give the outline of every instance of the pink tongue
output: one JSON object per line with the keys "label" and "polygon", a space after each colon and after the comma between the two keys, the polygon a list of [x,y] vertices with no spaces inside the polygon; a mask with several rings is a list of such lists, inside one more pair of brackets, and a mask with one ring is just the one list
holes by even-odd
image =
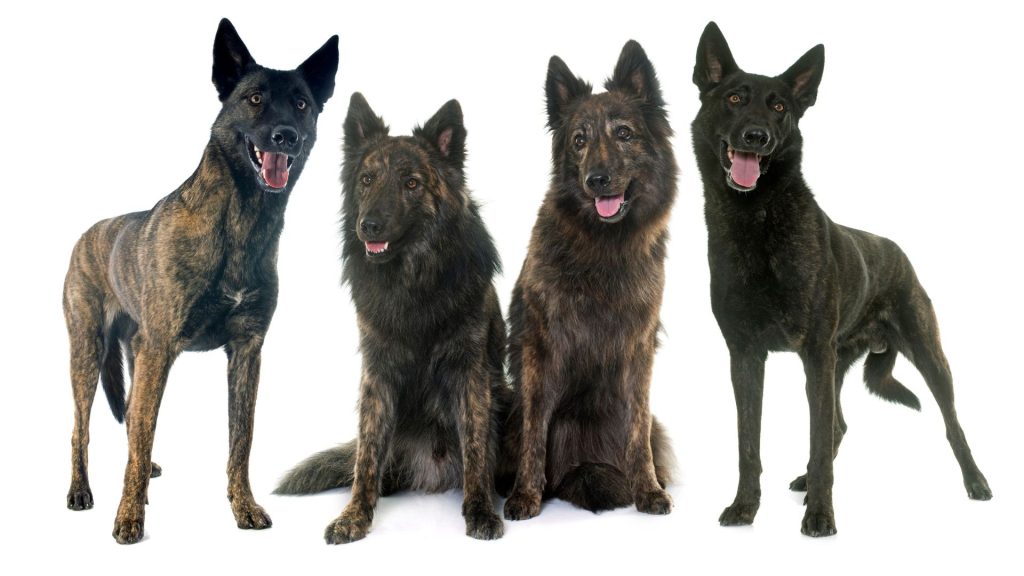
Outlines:
{"label": "pink tongue", "polygon": [[261,174],[266,183],[273,188],[284,188],[287,184],[289,175],[288,162],[288,156],[285,154],[269,152],[263,152]]}
{"label": "pink tongue", "polygon": [[600,196],[595,199],[596,210],[601,217],[608,218],[613,216],[618,213],[624,200],[624,194],[616,196]]}
{"label": "pink tongue", "polygon": [[760,174],[760,169],[759,160],[756,154],[743,152],[735,151],[732,158],[731,172],[731,176],[734,182],[745,188],[751,188],[755,185]]}
{"label": "pink tongue", "polygon": [[367,250],[371,253],[378,253],[383,251],[387,248],[388,244],[387,242],[371,242],[367,241],[365,244]]}

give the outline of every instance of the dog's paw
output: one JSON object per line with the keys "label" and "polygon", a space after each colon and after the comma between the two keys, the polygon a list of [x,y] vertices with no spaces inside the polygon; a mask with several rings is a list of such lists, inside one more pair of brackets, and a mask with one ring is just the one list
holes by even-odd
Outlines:
{"label": "dog's paw", "polygon": [[800,476],[795,479],[790,483],[789,488],[791,491],[800,492],[806,492],[807,488],[807,481],[806,474]]}
{"label": "dog's paw", "polygon": [[94,503],[92,494],[90,489],[88,487],[84,488],[72,488],[67,495],[67,507],[72,510],[79,511],[93,508]]}
{"label": "dog's paw", "polygon": [[506,501],[504,507],[504,517],[509,520],[526,520],[535,517],[540,514],[541,506],[541,498],[539,494],[533,495],[514,491],[512,495]]}
{"label": "dog's paw", "polygon": [[144,521],[141,519],[119,519],[115,521],[114,529],[112,535],[119,544],[133,544],[142,540],[144,535]]}
{"label": "dog's paw", "polygon": [[825,537],[835,535],[837,531],[833,512],[831,510],[825,511],[808,508],[803,519],[801,529],[802,534],[813,537]]}
{"label": "dog's paw", "polygon": [[991,490],[988,485],[987,481],[980,473],[978,477],[968,481],[965,481],[965,485],[969,498],[975,500],[987,501],[991,499],[993,495]]}
{"label": "dog's paw", "polygon": [[723,511],[720,516],[719,520],[720,526],[742,526],[752,524],[759,508],[759,503],[734,503]]}
{"label": "dog's paw", "polygon": [[156,462],[151,462],[150,478],[154,478],[162,476],[162,469]]}
{"label": "dog's paw", "polygon": [[635,502],[637,510],[644,513],[658,515],[665,515],[671,512],[673,505],[670,495],[665,490],[654,490],[642,493],[635,496]]}
{"label": "dog's paw", "polygon": [[325,531],[325,541],[329,544],[341,544],[350,543],[365,538],[369,531],[370,524],[370,520],[364,517],[344,513],[328,525]]}
{"label": "dog's paw", "polygon": [[237,506],[232,504],[233,512],[238,528],[260,530],[272,527],[272,520],[263,508],[254,502],[251,501]]}
{"label": "dog's paw", "polygon": [[479,540],[495,540],[501,538],[504,533],[504,526],[502,520],[492,511],[478,512],[465,515],[466,527],[466,535]]}

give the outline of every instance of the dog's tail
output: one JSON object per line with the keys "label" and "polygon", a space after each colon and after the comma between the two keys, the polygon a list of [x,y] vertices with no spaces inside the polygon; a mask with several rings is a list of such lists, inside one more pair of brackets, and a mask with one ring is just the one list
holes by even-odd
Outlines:
{"label": "dog's tail", "polygon": [[893,377],[892,372],[896,359],[897,351],[890,345],[883,353],[870,352],[865,360],[864,379],[867,389],[875,395],[888,401],[904,405],[918,411],[922,410],[921,405],[917,396]]}
{"label": "dog's tail", "polygon": [[124,422],[126,405],[124,373],[121,343],[116,335],[112,330],[107,333],[105,351],[101,366],[100,377],[108,403],[116,420],[120,423]]}
{"label": "dog's tail", "polygon": [[629,483],[624,473],[612,464],[584,462],[569,471],[564,477],[553,495],[584,509],[595,513],[627,506],[633,503],[633,497],[630,490]]}
{"label": "dog's tail", "polygon": [[273,493],[283,495],[293,495],[312,494],[340,487],[351,486],[353,482],[356,456],[356,439],[334,448],[314,454],[286,473]]}

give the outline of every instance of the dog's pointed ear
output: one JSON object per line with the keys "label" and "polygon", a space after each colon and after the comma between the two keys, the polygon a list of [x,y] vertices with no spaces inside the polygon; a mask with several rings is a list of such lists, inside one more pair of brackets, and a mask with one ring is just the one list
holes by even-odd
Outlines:
{"label": "dog's pointed ear", "polygon": [[740,70],[733,57],[724,36],[714,21],[708,23],[699,41],[693,75],[693,82],[698,87],[701,94],[705,94],[716,86],[725,78],[731,74]]}
{"label": "dog's pointed ear", "polygon": [[224,18],[220,22],[215,38],[213,53],[213,69],[212,80],[218,92],[220,102],[226,100],[244,74],[257,65],[233,26],[228,19]]}
{"label": "dog's pointed ear", "polygon": [[823,45],[818,44],[806,53],[784,73],[778,77],[791,88],[793,94],[803,110],[811,106],[815,103],[819,85],[822,78],[825,54]]}
{"label": "dog's pointed ear", "polygon": [[664,105],[661,94],[660,84],[655,73],[654,68],[640,44],[633,40],[629,40],[623,47],[612,77],[604,84],[607,90],[617,90],[635,95],[645,102],[660,106]]}
{"label": "dog's pointed ear", "polygon": [[438,151],[445,160],[460,167],[464,164],[465,156],[465,143],[467,131],[464,126],[462,109],[458,101],[453,99],[443,105],[422,127],[418,127],[413,131],[413,135],[425,139]]}
{"label": "dog's pointed ear", "polygon": [[343,125],[344,139],[344,149],[346,157],[354,156],[364,144],[371,139],[388,134],[389,128],[384,123],[383,119],[372,110],[363,95],[356,91],[351,97],[348,113]]}
{"label": "dog's pointed ear", "polygon": [[311,91],[320,111],[322,111],[324,105],[333,94],[335,85],[335,78],[338,66],[339,56],[338,51],[339,37],[335,34],[327,42],[300,65],[297,70],[304,78]]}
{"label": "dog's pointed ear", "polygon": [[578,98],[591,94],[592,86],[580,78],[576,77],[564,62],[557,56],[552,56],[549,62],[546,84],[546,95],[548,118],[548,125],[551,130],[556,130],[562,123],[567,107]]}

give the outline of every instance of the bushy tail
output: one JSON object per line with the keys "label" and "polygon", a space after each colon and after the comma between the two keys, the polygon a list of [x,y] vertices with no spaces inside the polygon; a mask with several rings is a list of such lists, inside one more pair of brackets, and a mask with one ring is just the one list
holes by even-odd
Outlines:
{"label": "bushy tail", "polygon": [[314,454],[297,465],[284,476],[273,493],[284,495],[293,495],[312,494],[340,487],[351,486],[353,482],[356,453],[356,439],[337,447]]}
{"label": "bushy tail", "polygon": [[123,361],[120,340],[114,335],[108,333],[105,352],[101,368],[100,379],[109,405],[115,418],[118,422],[123,423],[126,405]]}
{"label": "bushy tail", "polygon": [[904,405],[918,411],[922,410],[921,405],[916,395],[904,386],[892,376],[892,370],[895,364],[897,352],[891,345],[886,351],[879,353],[869,353],[865,361],[864,378],[866,386],[870,392],[879,397],[888,401]]}
{"label": "bushy tail", "polygon": [[627,506],[634,504],[628,481],[623,472],[611,464],[586,462],[579,465],[568,472],[554,492],[554,496],[595,513]]}
{"label": "bushy tail", "polygon": [[657,419],[652,417],[651,443],[654,466],[657,479],[663,489],[671,482],[676,465],[676,461],[669,437],[660,423]]}

